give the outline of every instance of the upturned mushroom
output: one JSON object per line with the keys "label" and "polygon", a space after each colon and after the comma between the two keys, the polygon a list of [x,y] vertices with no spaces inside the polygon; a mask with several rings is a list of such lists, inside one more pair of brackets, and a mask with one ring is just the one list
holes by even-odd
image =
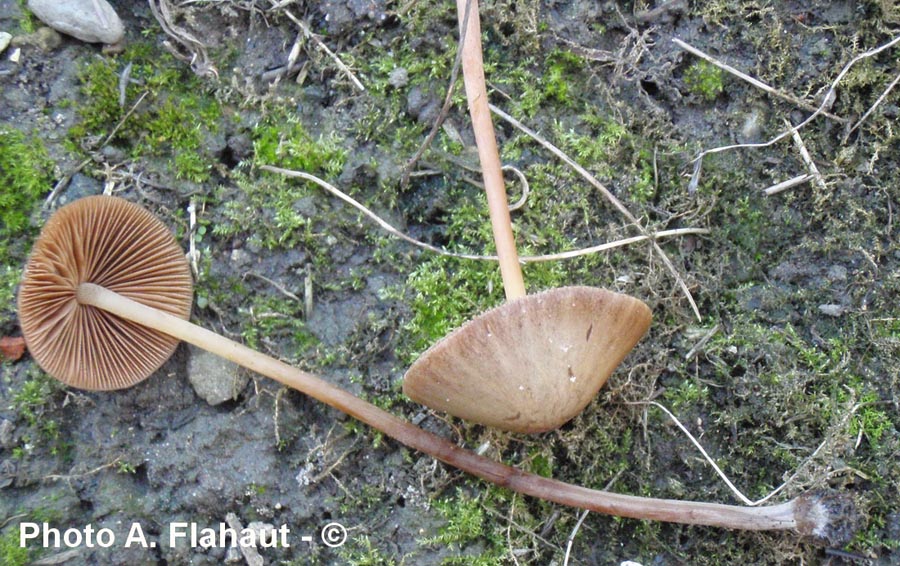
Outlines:
{"label": "upturned mushroom", "polygon": [[507,303],[473,319],[431,347],[414,362],[405,375],[403,389],[408,397],[429,407],[474,422],[514,432],[536,433],[558,428],[582,411],[650,326],[650,310],[642,301],[629,296],[591,287],[565,287],[527,296],[511,222],[500,159],[490,113],[484,75],[478,0],[457,0],[462,53],[461,60],[466,92]]}
{"label": "upturned mushroom", "polygon": [[186,259],[164,224],[139,206],[115,197],[97,196],[79,200],[60,209],[45,226],[34,247],[25,270],[19,293],[19,319],[29,350],[48,373],[72,386],[91,389],[117,389],[136,383],[154,373],[181,339],[293,388],[362,421],[399,442],[485,480],[523,494],[566,505],[624,517],[753,530],[789,530],[834,541],[850,536],[853,516],[844,497],[830,492],[805,494],[787,502],[767,507],[748,507],[636,497],[589,489],[532,474],[473,453],[391,414],[319,378],[188,322],[192,289]]}

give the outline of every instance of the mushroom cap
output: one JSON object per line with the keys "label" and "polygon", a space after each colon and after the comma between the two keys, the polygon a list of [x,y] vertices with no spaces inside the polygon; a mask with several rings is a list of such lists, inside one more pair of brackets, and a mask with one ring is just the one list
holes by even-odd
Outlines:
{"label": "mushroom cap", "polygon": [[152,214],[139,206],[117,197],[94,196],[78,200],[59,209],[46,223],[32,250],[21,284],[18,299],[19,320],[29,351],[42,368],[57,379],[73,387],[91,390],[111,390],[129,387],[148,377],[170,357],[178,343],[177,339],[115,316],[95,307],[79,304],[75,293],[81,283],[94,283],[141,303],[185,319],[189,317],[192,301],[192,278],[185,256],[167,227]]}
{"label": "mushroom cap", "polygon": [[651,320],[650,309],[641,301],[629,296],[591,287],[565,287],[527,296],[486,312],[457,329],[427,350],[406,372],[403,389],[410,398],[427,406],[470,421],[514,432],[540,432],[557,428],[575,416],[587,406],[614,370],[647,330]]}

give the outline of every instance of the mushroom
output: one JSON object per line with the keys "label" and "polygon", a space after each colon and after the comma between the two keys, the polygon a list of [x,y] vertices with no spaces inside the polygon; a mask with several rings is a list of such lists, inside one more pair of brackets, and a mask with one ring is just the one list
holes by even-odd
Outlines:
{"label": "mushroom", "polygon": [[404,379],[404,391],[409,397],[430,407],[470,421],[510,431],[532,433],[558,428],[583,410],[647,329],[650,321],[649,309],[638,299],[596,288],[575,286],[546,291],[508,302],[469,321],[435,344],[410,367]]}
{"label": "mushroom", "polygon": [[565,287],[527,296],[512,229],[500,159],[490,113],[484,75],[478,0],[457,0],[462,53],[461,60],[465,85],[507,303],[473,319],[428,349],[412,364],[405,375],[403,389],[408,397],[429,407],[471,421],[509,431],[533,433],[556,429],[582,411],[649,327],[651,316],[649,308],[637,298],[590,287]]}
{"label": "mushroom", "polygon": [[748,507],[636,497],[589,489],[523,471],[472,452],[389,413],[312,374],[293,367],[189,322],[190,282],[185,257],[164,224],[138,206],[116,197],[99,196],[86,198],[63,207],[48,221],[34,246],[20,286],[19,319],[27,345],[40,365],[50,374],[76,387],[113,390],[144,379],[163,363],[178,339],[186,341],[295,389],[340,410],[404,444],[494,484],[541,499],[618,516],[750,530],[789,530],[831,540],[843,540],[851,533],[846,499],[832,492],[804,494],[788,502],[766,507]]}

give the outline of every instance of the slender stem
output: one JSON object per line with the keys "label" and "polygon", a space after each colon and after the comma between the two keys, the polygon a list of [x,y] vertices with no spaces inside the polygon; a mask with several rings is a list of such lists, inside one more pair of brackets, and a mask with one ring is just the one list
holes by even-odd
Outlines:
{"label": "slender stem", "polygon": [[526,292],[512,228],[501,164],[488,103],[483,66],[480,19],[477,0],[457,0],[460,34],[464,41],[460,48],[462,52],[462,66],[467,99],[479,156],[497,253],[507,301],[526,296]]}
{"label": "slender stem", "polygon": [[749,507],[637,497],[590,489],[535,475],[476,454],[391,414],[317,377],[186,321],[139,303],[95,284],[85,283],[79,286],[76,297],[79,303],[92,306],[195,345],[306,394],[367,424],[407,446],[487,481],[523,494],[566,505],[617,516],[739,529],[760,530],[796,529],[803,534],[816,534],[828,524],[828,518],[815,503],[804,495],[782,504],[765,507]]}

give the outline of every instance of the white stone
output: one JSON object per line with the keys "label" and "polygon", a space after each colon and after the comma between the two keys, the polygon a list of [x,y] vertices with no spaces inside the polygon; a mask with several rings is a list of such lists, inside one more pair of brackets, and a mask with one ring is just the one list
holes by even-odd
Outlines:
{"label": "white stone", "polygon": [[229,401],[234,400],[247,383],[249,379],[238,365],[217,356],[194,346],[189,346],[190,357],[188,365],[188,378],[195,392],[208,403],[214,406]]}
{"label": "white stone", "polygon": [[50,27],[56,30],[86,42],[94,43],[117,44],[124,38],[124,27],[121,20],[111,5],[105,0],[28,0],[27,6],[35,16]]}
{"label": "white stone", "polygon": [[12,38],[11,34],[7,32],[0,32],[0,54],[6,49],[10,42]]}

